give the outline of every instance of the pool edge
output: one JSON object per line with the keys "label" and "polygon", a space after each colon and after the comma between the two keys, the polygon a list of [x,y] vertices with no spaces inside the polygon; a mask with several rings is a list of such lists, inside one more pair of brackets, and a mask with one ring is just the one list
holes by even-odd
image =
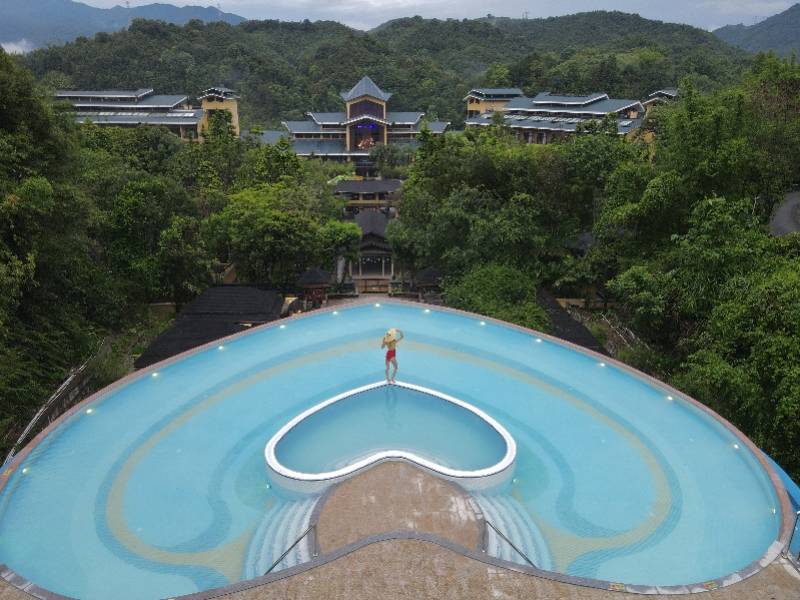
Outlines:
{"label": "pool edge", "polygon": [[[381,303],[424,308],[434,311],[450,313],[489,322],[527,334],[542,338],[613,366],[655,387],[673,393],[719,423],[744,444],[766,472],[777,496],[781,512],[781,524],[778,535],[759,558],[742,568],[727,575],[704,582],[680,585],[662,586],[632,585],[570,576],[551,571],[544,571],[481,555],[478,561],[565,583],[614,591],[644,594],[682,594],[706,592],[733,585],[759,572],[778,558],[788,546],[793,526],[793,513],[787,491],[780,478],[755,444],[729,421],[707,406],[673,387],[616,359],[554,336],[488,316],[453,308],[406,300],[381,297]],[[265,329],[282,326],[291,321],[319,314],[376,304],[375,298],[363,298],[339,306],[319,308],[309,313],[302,313],[253,327],[247,330],[206,343],[129,374],[92,394],[63,413],[30,441],[4,468],[0,476],[0,494],[4,490],[11,474],[47,436],[86,406],[116,389],[186,358],[230,341],[248,336]],[[435,536],[410,532],[396,532],[362,539],[341,549],[351,548],[342,554],[338,551],[286,570],[292,572],[284,575],[282,571],[263,581],[259,578],[242,581],[216,589],[178,597],[187,600],[199,600],[219,597],[314,568],[370,544],[391,539],[417,539],[431,542],[472,558],[472,551]],[[24,593],[47,600],[60,600],[69,598],[39,587],[28,581],[1,562],[0,577]],[[239,586],[251,582],[258,582],[243,588]]]}

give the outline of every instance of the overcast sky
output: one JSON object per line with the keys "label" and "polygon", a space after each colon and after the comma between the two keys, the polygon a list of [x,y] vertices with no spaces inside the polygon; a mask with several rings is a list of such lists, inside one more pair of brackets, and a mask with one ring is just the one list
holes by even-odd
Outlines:
{"label": "overcast sky", "polygon": [[[723,25],[741,23],[750,24],[789,8],[796,0],[608,0],[601,2],[586,0],[507,0],[501,2],[488,2],[484,0],[170,0],[158,0],[178,5],[195,4],[220,6],[224,11],[255,19],[310,20],[327,19],[339,21],[355,27],[366,29],[396,17],[419,15],[426,17],[451,18],[477,17],[491,13],[497,16],[522,17],[525,12],[530,18],[553,16],[592,10],[618,10],[640,14],[647,18],[686,23],[711,30]],[[81,0],[87,4],[102,7],[124,4],[124,0]],[[130,6],[147,4],[157,0],[130,0]]]}

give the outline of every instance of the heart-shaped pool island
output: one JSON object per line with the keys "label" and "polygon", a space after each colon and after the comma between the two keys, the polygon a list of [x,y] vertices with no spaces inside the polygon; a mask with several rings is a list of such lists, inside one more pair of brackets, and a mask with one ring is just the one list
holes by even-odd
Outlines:
{"label": "heart-shaped pool island", "polygon": [[510,476],[516,455],[516,442],[502,425],[479,409],[457,398],[420,386],[399,382],[392,385],[379,382],[345,392],[316,405],[293,418],[271,438],[265,449],[266,460],[272,479],[288,489],[296,491],[318,491],[371,465],[388,460],[406,460],[471,489],[483,489],[499,484]]}

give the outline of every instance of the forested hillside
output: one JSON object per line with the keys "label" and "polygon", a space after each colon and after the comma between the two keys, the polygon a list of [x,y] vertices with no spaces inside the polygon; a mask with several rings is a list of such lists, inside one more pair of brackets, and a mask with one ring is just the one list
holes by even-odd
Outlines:
{"label": "forested hillside", "polygon": [[793,53],[800,53],[800,4],[796,4],[785,11],[756,24],[748,26],[742,24],[725,26],[712,32],[718,37],[728,43],[754,53],[761,51],[765,52],[771,50],[782,55],[789,56]]}
{"label": "forested hillside", "polygon": [[283,118],[299,118],[307,110],[339,110],[341,103],[338,92],[351,86],[365,73],[393,94],[392,107],[396,110],[421,110],[459,125],[463,118],[463,96],[474,85],[519,85],[532,93],[548,87],[561,92],[606,91],[613,95],[642,98],[658,87],[674,86],[682,76],[692,75],[703,90],[734,82],[746,63],[745,55],[699,29],[647,20],[622,13],[596,12],[549,19],[525,20],[427,20],[418,17],[393,21],[371,32],[360,32],[334,22],[294,23],[271,21],[246,22],[239,25],[190,23],[183,27],[148,21],[135,21],[128,30],[40,50],[25,57],[26,65],[50,86],[88,89],[150,86],[161,92],[182,92],[196,95],[211,84],[225,84],[240,91],[245,126],[274,126]]}

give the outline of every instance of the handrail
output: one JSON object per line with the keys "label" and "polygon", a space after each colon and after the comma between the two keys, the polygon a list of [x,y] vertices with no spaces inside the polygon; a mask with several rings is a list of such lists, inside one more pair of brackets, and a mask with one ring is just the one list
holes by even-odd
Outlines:
{"label": "handrail", "polygon": [[277,565],[284,560],[289,553],[310,533],[312,533],[312,557],[316,558],[319,554],[318,538],[317,537],[316,530],[317,524],[315,523],[309,526],[286,550],[270,567],[263,575],[267,575],[274,570]]}
{"label": "handrail", "polygon": [[796,537],[798,537],[798,528],[800,525],[800,510],[798,510],[795,515],[794,526],[792,530],[792,534],[790,536],[789,541],[786,547],[786,555],[792,558],[794,562],[798,565],[800,565],[800,547],[798,547],[797,551],[792,550],[792,545]]}
{"label": "handrail", "polygon": [[501,531],[493,524],[488,520],[484,518],[484,522],[485,526],[483,530],[481,545],[482,545],[481,549],[483,553],[487,553],[487,542],[486,535],[489,527],[493,530],[507,543],[531,566],[538,569],[537,565],[523,552]]}

